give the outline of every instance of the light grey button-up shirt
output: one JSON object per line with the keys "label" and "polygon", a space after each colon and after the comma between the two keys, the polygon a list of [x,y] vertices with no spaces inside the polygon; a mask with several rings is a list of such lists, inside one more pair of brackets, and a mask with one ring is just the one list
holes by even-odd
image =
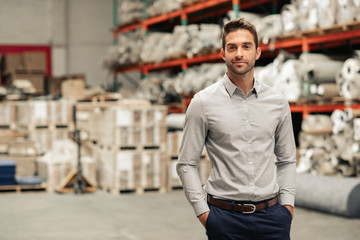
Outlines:
{"label": "light grey button-up shirt", "polygon": [[[223,79],[196,94],[189,105],[185,119],[184,132],[179,152],[179,157],[177,165],[177,172],[182,182],[186,196],[193,208],[197,216],[209,210],[197,170],[197,166],[205,145],[212,164],[212,169],[208,180],[204,188],[205,192],[220,198],[244,201],[259,201],[271,198],[279,194],[281,204],[294,206],[296,173],[296,150],[293,132],[290,108],[287,100],[274,89],[255,80],[253,88],[246,97],[241,89],[235,86],[225,73]],[[277,161],[275,161],[274,154],[276,155]]]}

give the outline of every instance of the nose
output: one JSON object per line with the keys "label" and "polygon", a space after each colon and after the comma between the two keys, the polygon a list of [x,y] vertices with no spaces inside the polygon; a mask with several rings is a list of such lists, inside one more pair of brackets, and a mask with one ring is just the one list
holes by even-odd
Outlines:
{"label": "nose", "polygon": [[237,47],[236,56],[237,57],[242,57],[242,51],[240,47],[238,49]]}

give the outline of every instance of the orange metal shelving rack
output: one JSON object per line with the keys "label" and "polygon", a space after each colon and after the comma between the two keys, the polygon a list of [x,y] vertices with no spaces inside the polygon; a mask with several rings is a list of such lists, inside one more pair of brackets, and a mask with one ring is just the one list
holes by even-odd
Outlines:
{"label": "orange metal shelving rack", "polygon": [[[278,50],[285,49],[295,53],[308,52],[320,49],[322,46],[332,48],[349,45],[360,44],[360,21],[344,25],[331,27],[327,29],[318,29],[311,31],[295,33],[293,36],[281,36],[271,43],[266,45],[261,45],[262,53],[262,57],[270,56],[274,56]],[[199,3],[189,7],[159,16],[143,20],[142,22],[133,24],[128,26],[116,27],[113,31],[113,39],[115,40],[119,34],[141,28],[148,31],[149,26],[167,21],[171,19],[180,18],[182,24],[187,24],[189,15],[193,21],[206,17],[216,16],[214,12],[203,13],[203,16],[196,16],[195,12],[213,8],[217,6],[223,6],[222,13],[230,10],[239,11],[240,4],[242,10],[248,8],[256,6],[258,4],[272,3],[277,5],[278,1],[274,0],[241,1],[239,0],[210,0],[205,2]],[[123,72],[134,71],[141,71],[145,76],[151,71],[159,71],[173,68],[186,69],[191,65],[209,62],[219,62],[223,60],[218,52],[204,56],[200,56],[192,58],[185,58],[173,60],[155,64],[149,64],[127,67],[125,66],[116,70],[113,75]],[[305,103],[298,105],[290,104],[291,111],[295,113],[301,113],[305,117],[313,112],[331,112],[337,109],[344,110],[349,107],[355,109],[360,109],[360,104],[355,103],[348,106],[344,104],[321,104],[323,105]],[[183,109],[185,109],[192,98],[185,98],[183,102]],[[216,10],[218,15],[220,10]]]}

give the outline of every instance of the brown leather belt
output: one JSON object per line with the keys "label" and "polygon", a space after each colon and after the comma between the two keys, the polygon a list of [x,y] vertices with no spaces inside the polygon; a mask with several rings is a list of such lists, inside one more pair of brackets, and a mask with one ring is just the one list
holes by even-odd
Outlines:
{"label": "brown leather belt", "polygon": [[265,209],[266,207],[270,207],[278,203],[278,197],[263,202],[255,205],[256,204],[250,204],[232,203],[232,202],[214,198],[210,195],[208,195],[207,199],[209,203],[222,209],[227,210],[231,210],[240,212],[244,214],[251,214],[259,210]]}

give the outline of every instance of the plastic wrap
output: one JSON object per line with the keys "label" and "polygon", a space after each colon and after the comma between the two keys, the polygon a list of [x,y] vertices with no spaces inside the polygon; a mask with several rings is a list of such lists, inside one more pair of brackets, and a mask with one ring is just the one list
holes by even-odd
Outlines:
{"label": "plastic wrap", "polygon": [[340,95],[344,97],[349,99],[356,98],[360,97],[360,60],[356,58],[348,58],[344,63],[341,69],[337,72],[336,79],[336,83],[339,90]]}
{"label": "plastic wrap", "polygon": [[283,6],[281,10],[281,17],[282,23],[283,33],[289,33],[298,31],[300,27],[299,20],[299,12],[294,4],[287,4]]}
{"label": "plastic wrap", "polygon": [[280,71],[280,75],[278,76],[277,80],[274,85],[274,89],[275,88],[281,92],[289,101],[295,101],[300,97],[301,91],[301,78],[300,78],[302,70],[301,66],[302,66],[301,62],[298,60],[289,60],[285,62]]}
{"label": "plastic wrap", "polygon": [[123,1],[118,1],[117,18],[119,26],[120,25],[124,25],[137,21],[141,20],[143,16],[143,10],[144,4],[142,0],[121,0]]}
{"label": "plastic wrap", "polygon": [[166,0],[156,0],[152,2],[154,3],[148,4],[147,11],[146,9],[148,17],[153,17],[159,15],[171,12],[182,8],[182,4],[187,0],[174,0],[170,1]]}
{"label": "plastic wrap", "polygon": [[318,21],[318,25],[320,28],[324,28],[333,26],[336,22],[336,18],[337,6],[336,1],[332,0],[317,0]]}
{"label": "plastic wrap", "polygon": [[356,8],[354,0],[336,0],[338,7],[337,5],[336,18],[336,23],[340,24],[344,23],[348,23],[354,21],[357,13],[358,12],[360,11],[360,8]]}
{"label": "plastic wrap", "polygon": [[274,14],[263,17],[261,20],[254,20],[253,23],[255,26],[259,34],[259,39],[263,44],[267,44],[269,43],[271,39],[273,39],[282,34],[283,31],[282,26],[282,22],[281,15],[279,14]]}
{"label": "plastic wrap", "polygon": [[317,0],[299,0],[298,4],[299,8],[300,26],[301,31],[317,29],[318,25],[319,19],[318,20],[317,5]]}

